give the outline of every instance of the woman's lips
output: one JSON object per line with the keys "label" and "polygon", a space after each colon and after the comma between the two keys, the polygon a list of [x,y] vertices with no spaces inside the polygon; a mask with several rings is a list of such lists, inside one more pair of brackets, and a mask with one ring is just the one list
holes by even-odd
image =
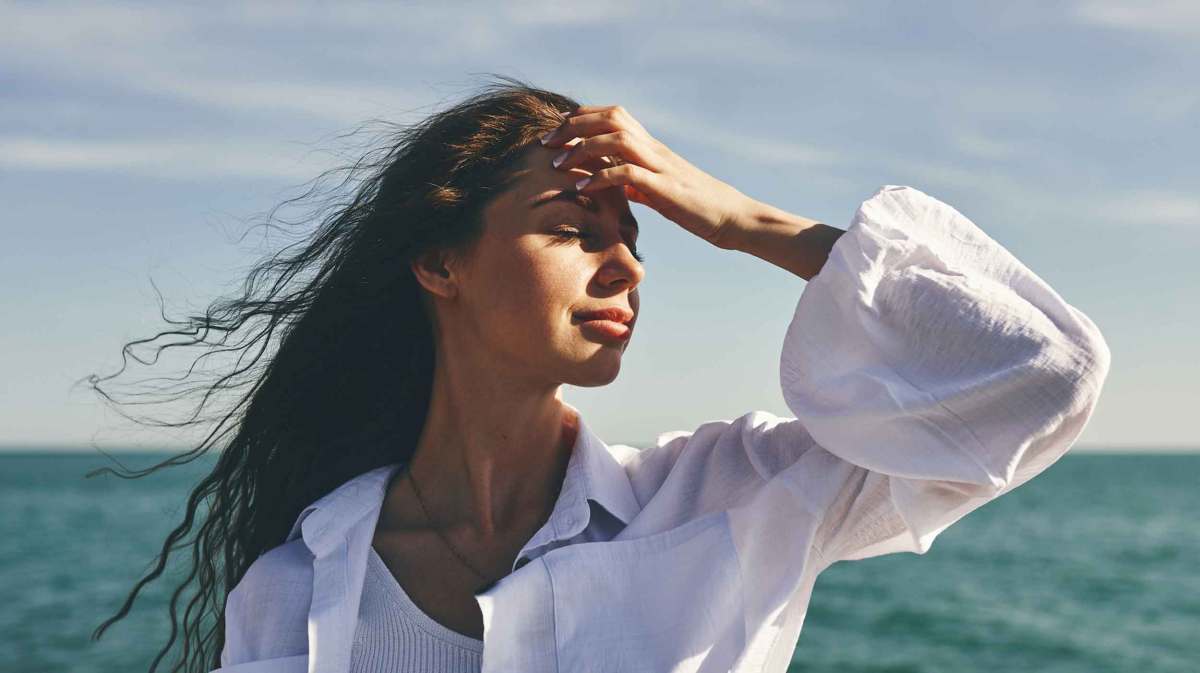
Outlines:
{"label": "woman's lips", "polygon": [[582,321],[580,325],[593,333],[615,339],[622,340],[627,339],[632,332],[632,328],[626,324],[611,320],[601,319],[591,319]]}
{"label": "woman's lips", "polygon": [[631,309],[619,306],[612,306],[591,310],[575,312],[574,317],[584,320],[604,319],[624,323],[629,323],[634,319],[635,315]]}

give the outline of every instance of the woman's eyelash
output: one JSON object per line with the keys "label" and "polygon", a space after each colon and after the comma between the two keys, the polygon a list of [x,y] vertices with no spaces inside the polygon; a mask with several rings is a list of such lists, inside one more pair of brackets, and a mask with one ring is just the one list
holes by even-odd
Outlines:
{"label": "woman's eyelash", "polygon": [[[581,231],[577,229],[559,229],[555,231],[555,233],[564,237],[573,238],[586,239],[590,237],[590,234]],[[644,256],[640,254],[634,246],[630,246],[632,256],[640,263],[644,262],[645,260]]]}

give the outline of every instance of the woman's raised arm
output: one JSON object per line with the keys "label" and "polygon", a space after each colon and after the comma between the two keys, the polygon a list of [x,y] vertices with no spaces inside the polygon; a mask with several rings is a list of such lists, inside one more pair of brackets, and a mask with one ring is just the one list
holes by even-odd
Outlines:
{"label": "woman's raised arm", "polygon": [[1095,407],[1110,366],[1111,353],[1096,324],[956,209],[914,188],[886,185],[863,203],[845,231],[758,202],[691,165],[646,132],[622,107],[585,106],[576,111],[544,143],[551,145],[582,137],[555,165],[565,169],[594,157],[617,156],[624,162],[595,172],[579,189],[588,190],[623,185],[630,200],[648,205],[689,231],[718,246],[755,255],[808,280],[785,337],[779,368],[783,397],[796,419],[773,418],[762,431],[748,432],[745,448],[761,478],[782,484],[819,523],[812,545],[824,563],[901,551],[924,553],[938,534],[967,513],[1032,478],[1063,455],[1082,432]]}

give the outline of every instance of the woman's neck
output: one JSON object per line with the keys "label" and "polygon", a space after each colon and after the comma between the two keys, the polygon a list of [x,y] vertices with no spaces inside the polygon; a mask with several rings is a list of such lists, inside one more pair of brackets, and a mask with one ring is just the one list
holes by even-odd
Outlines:
{"label": "woman's neck", "polygon": [[474,535],[484,540],[527,525],[532,518],[544,522],[554,506],[579,429],[579,418],[560,400],[561,387],[535,392],[492,381],[473,380],[460,385],[450,385],[451,376],[436,376],[427,418],[408,470],[419,485],[421,500],[441,528],[469,528]]}

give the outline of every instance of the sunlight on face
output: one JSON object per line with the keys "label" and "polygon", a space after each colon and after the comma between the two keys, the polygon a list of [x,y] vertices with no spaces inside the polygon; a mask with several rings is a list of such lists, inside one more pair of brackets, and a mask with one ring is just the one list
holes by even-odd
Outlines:
{"label": "sunlight on face", "polygon": [[645,273],[640,262],[635,259],[637,225],[621,186],[578,195],[574,182],[610,164],[607,159],[591,160],[582,167],[565,171],[552,167],[551,160],[560,150],[536,145],[529,146],[511,188],[488,204],[484,211],[485,231],[462,277],[462,319],[474,336],[474,347],[488,350],[488,360],[507,375],[543,378],[547,382],[583,386],[603,385],[616,379],[622,354],[633,334],[622,340],[575,318],[576,312],[616,307],[632,310],[634,326],[640,303],[637,288]]}

